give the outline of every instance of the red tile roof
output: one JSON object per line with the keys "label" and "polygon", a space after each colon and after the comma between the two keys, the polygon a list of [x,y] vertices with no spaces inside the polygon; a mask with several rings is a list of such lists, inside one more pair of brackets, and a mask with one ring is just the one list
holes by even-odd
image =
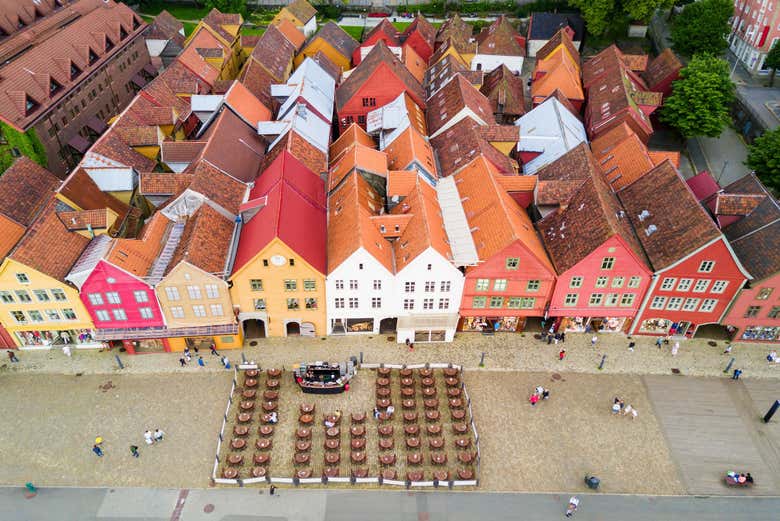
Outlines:
{"label": "red tile roof", "polygon": [[276,83],[284,83],[287,79],[287,73],[291,68],[293,58],[295,54],[295,48],[281,32],[274,26],[269,26],[256,45],[248,61],[254,61],[261,65],[271,76]]}
{"label": "red tile roof", "polygon": [[452,256],[439,205],[436,190],[418,176],[415,187],[402,202],[391,210],[390,215],[399,215],[412,214],[411,218],[394,246],[396,274],[401,271],[429,248],[433,249],[445,258],[451,260]]}
{"label": "red tile roof", "polygon": [[265,105],[255,96],[239,81],[233,81],[225,95],[225,103],[239,116],[243,119],[246,124],[256,127],[259,121],[270,121],[273,116],[271,109]]}
{"label": "red tile roof", "polygon": [[214,8],[201,20],[218,33],[223,38],[228,42],[233,42],[236,37],[226,30],[222,25],[235,25],[239,26],[243,23],[243,19],[240,14],[230,13],[223,13]]}
{"label": "red tile roof", "polygon": [[171,141],[169,140],[162,143],[161,152],[161,161],[167,163],[190,163],[200,156],[207,143],[206,141]]}
{"label": "red tile roof", "polygon": [[179,193],[191,185],[193,174],[177,173],[166,173],[144,172],[139,174],[139,193],[143,195],[171,195]]}
{"label": "red tile roof", "polygon": [[107,228],[108,224],[108,215],[106,209],[93,209],[95,210],[74,211],[58,212],[57,214],[65,227],[70,231],[98,230]]}
{"label": "red tile roof", "polygon": [[186,262],[206,272],[220,276],[224,273],[227,259],[230,253],[230,248],[235,224],[232,220],[227,218],[218,212],[208,204],[202,204],[198,210],[188,219],[178,245],[167,267],[166,274],[181,262]]}
{"label": "red tile roof", "polygon": [[23,156],[17,159],[0,177],[0,201],[4,202],[0,208],[0,214],[25,227],[29,226],[42,207],[47,204],[60,184],[60,180],[47,170],[28,158]]}
{"label": "red tile roof", "polygon": [[[120,133],[112,129],[110,129],[99,138],[88,152],[87,156],[93,158],[95,162],[101,161],[95,155],[102,156],[110,161],[120,163],[128,167],[132,167],[137,171],[153,171],[157,163],[156,161],[145,156],[136,151],[124,141]],[[107,162],[106,167],[110,166]]]}
{"label": "red tile roof", "polygon": [[183,24],[171,15],[167,10],[163,10],[153,20],[144,36],[147,39],[172,40],[177,43],[180,47],[184,46],[185,37],[183,33]]}
{"label": "red tile roof", "polygon": [[318,51],[315,55],[309,57],[323,68],[328,75],[332,77],[337,85],[339,84],[342,72],[341,67],[336,64],[322,51]]}
{"label": "red tile roof", "polygon": [[296,52],[300,50],[306,40],[306,38],[301,30],[291,21],[285,18],[280,18],[274,25],[287,39],[293,46]]}
{"label": "red tile roof", "polygon": [[721,193],[716,196],[714,213],[717,215],[736,216],[746,216],[753,212],[767,196],[762,194],[737,194]]}
{"label": "red tile roof", "polygon": [[479,125],[470,118],[465,118],[437,136],[430,141],[436,153],[439,164],[439,174],[441,178],[452,175],[475,159],[478,155],[484,155],[499,172],[506,174],[517,174],[518,167],[517,162],[509,158],[487,142],[477,131]]}
{"label": "red tile roof", "polygon": [[61,185],[58,192],[63,196],[83,210],[109,208],[119,216],[117,220],[117,227],[122,224],[132,209],[125,203],[105,192],[101,191],[85,170],[79,167],[75,169]]}
{"label": "red tile roof", "polygon": [[425,88],[427,98],[434,94],[453,78],[455,75],[465,73],[469,70],[463,63],[452,55],[448,54],[442,59],[433,63],[426,71],[423,84]]}
{"label": "red tile roof", "polygon": [[434,48],[437,30],[427,19],[418,12],[412,23],[403,31],[403,38],[406,39],[414,32],[418,33],[423,40],[428,44],[431,49]]}
{"label": "red tile roof", "polygon": [[456,75],[453,79],[430,98],[427,103],[427,121],[429,134],[434,135],[462,111],[470,117],[480,119],[479,124],[495,124],[495,120],[490,102],[481,92],[474,87],[461,75]]}
{"label": "red tile roof", "polygon": [[661,83],[669,78],[676,77],[683,66],[681,62],[670,48],[667,48],[651,61],[646,69],[641,75],[650,89],[657,87]]}
{"label": "red tile roof", "polygon": [[579,66],[581,59],[579,52],[573,43],[571,35],[571,28],[566,26],[557,31],[536,53],[536,60],[540,61],[546,58],[561,45],[568,51],[570,55]]}
{"label": "red tile roof", "polygon": [[223,110],[217,118],[199,139],[208,142],[201,154],[201,158],[205,159],[234,178],[245,183],[250,183],[257,177],[266,149],[266,143],[257,133],[256,128],[249,125],[231,111]]}
{"label": "red tile roof", "polygon": [[311,18],[315,16],[317,12],[315,8],[306,0],[295,0],[283,7],[304,24],[308,22]]}
{"label": "red tile roof", "polygon": [[487,97],[492,106],[494,114],[499,114],[511,116],[522,116],[526,112],[523,80],[519,76],[515,76],[505,65],[502,65],[484,76],[483,82],[480,88],[480,92]]}
{"label": "red tile roof", "polygon": [[473,31],[473,27],[469,24],[461,19],[457,13],[455,13],[445,20],[438,30],[436,36],[435,41],[437,44],[441,44],[451,38],[455,42],[468,42],[472,35]]}
{"label": "red tile roof", "polygon": [[192,174],[192,180],[188,188],[201,194],[234,215],[238,214],[239,207],[244,201],[247,189],[247,185],[235,179],[206,160],[201,159],[189,167],[185,172]]}
{"label": "red tile roof", "polygon": [[390,46],[397,47],[401,45],[400,33],[387,18],[382,18],[380,22],[369,31],[363,38],[363,45],[376,43],[380,39]]}
{"label": "red tile roof", "polygon": [[320,178],[288,153],[284,151],[260,176],[257,183],[250,193],[249,201],[264,198],[264,206],[242,228],[233,269],[234,274],[247,264],[273,240],[277,237],[315,269],[324,275],[327,271],[326,258],[326,201],[324,183]]}
{"label": "red tile roof", "polygon": [[478,46],[477,49],[478,54],[512,56],[525,56],[525,50],[519,43],[517,39],[518,33],[503,14],[490,25],[490,26],[483,28],[476,38]]}
{"label": "red tile roof", "polygon": [[239,79],[246,88],[262,103],[267,107],[275,110],[277,105],[270,92],[270,86],[277,82],[267,70],[259,63],[252,59],[248,59],[239,75]]}

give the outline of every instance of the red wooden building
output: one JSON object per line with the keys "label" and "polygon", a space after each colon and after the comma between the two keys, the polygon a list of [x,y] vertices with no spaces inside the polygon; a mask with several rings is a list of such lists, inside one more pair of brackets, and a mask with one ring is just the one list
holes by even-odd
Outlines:
{"label": "red wooden building", "polygon": [[681,335],[692,337],[701,325],[719,324],[731,302],[750,276],[741,264],[723,235],[673,165],[668,160],[617,192],[628,218],[633,225],[654,270],[653,280],[629,333],[660,335]]}
{"label": "red wooden building", "polygon": [[401,36],[404,47],[409,46],[427,63],[434,51],[436,34],[436,28],[421,15],[418,13],[413,22],[406,28]]}
{"label": "red wooden building", "polygon": [[370,49],[381,41],[389,48],[401,48],[401,34],[392,24],[387,18],[383,18],[380,23],[368,32],[363,41],[353,52],[352,57],[353,66],[358,66],[367,55]]}
{"label": "red wooden building", "polygon": [[384,42],[380,41],[336,90],[336,108],[340,132],[346,130],[353,122],[357,122],[362,128],[366,129],[366,117],[369,112],[385,105],[396,99],[402,92],[406,92],[418,106],[425,109],[424,93],[421,85],[403,64],[393,55]]}
{"label": "red wooden building", "polygon": [[[586,146],[574,150],[587,151],[585,159],[572,166],[565,156],[544,168],[551,177],[556,164],[561,165],[560,181],[546,180],[548,194],[561,193],[557,211],[553,211],[536,224],[558,275],[557,281],[547,314],[554,319],[554,326],[558,331],[573,332],[591,331],[614,332],[624,331],[630,326],[650,282],[651,272],[640,244],[616,197],[605,181]],[[579,172],[572,172],[572,168],[579,168]]]}

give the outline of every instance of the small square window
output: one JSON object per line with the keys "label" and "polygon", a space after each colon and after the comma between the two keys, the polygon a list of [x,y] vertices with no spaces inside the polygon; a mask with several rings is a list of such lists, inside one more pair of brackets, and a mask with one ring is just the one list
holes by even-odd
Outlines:
{"label": "small square window", "polygon": [[566,306],[574,306],[577,304],[578,300],[578,294],[574,293],[569,293],[571,294],[566,294],[564,302],[565,307]]}
{"label": "small square window", "polygon": [[263,283],[262,279],[250,279],[250,287],[251,291],[263,291]]}
{"label": "small square window", "polygon": [[472,307],[475,308],[485,308],[486,306],[486,301],[487,303],[486,297],[482,296],[476,296],[478,297],[473,297],[472,302]]}
{"label": "small square window", "polygon": [[602,259],[601,268],[603,270],[608,270],[613,269],[615,261],[615,257],[606,257]]}
{"label": "small square window", "polygon": [[501,297],[494,296],[490,298],[490,307],[493,308],[501,308],[503,305],[504,299],[505,298]]}
{"label": "small square window", "polygon": [[626,277],[621,276],[617,276],[612,279],[612,282],[611,287],[614,288],[622,288],[624,284],[625,278]]}
{"label": "small square window", "polygon": [[476,281],[475,290],[478,291],[487,291],[489,288],[489,279],[477,279]]}
{"label": "small square window", "polygon": [[494,282],[494,288],[493,286],[494,291],[506,291],[507,281],[506,279],[495,279]]}
{"label": "small square window", "polygon": [[[757,301],[758,300],[765,300],[769,298],[773,291],[773,288],[761,288],[756,296]],[[713,291],[714,293],[714,289],[713,287]]]}
{"label": "small square window", "polygon": [[506,259],[506,263],[505,265],[507,270],[517,270],[519,265],[519,258],[515,257],[511,257]]}
{"label": "small square window", "polygon": [[538,292],[540,288],[540,280],[530,280],[527,282],[527,286],[526,290],[529,292]]}
{"label": "small square window", "polygon": [[297,289],[297,281],[294,279],[288,279],[284,280],[284,290],[287,291],[296,291]]}
{"label": "small square window", "polygon": [[602,304],[604,295],[601,293],[594,293],[590,295],[588,306],[597,306]]}
{"label": "small square window", "polygon": [[583,277],[579,276],[576,276],[571,278],[569,286],[571,288],[580,288],[582,285],[583,281]]}
{"label": "small square window", "polygon": [[757,317],[761,309],[761,306],[749,306],[746,311],[744,315],[744,318],[750,318]]}
{"label": "small square window", "polygon": [[608,283],[609,277],[601,276],[599,278],[598,276],[595,285],[596,288],[602,288],[606,287]]}
{"label": "small square window", "polygon": [[712,272],[713,269],[716,261],[712,261],[708,260],[706,261],[702,261],[698,269],[698,272],[703,272],[707,273]]}
{"label": "small square window", "polygon": [[641,277],[637,276],[631,276],[629,279],[627,288],[631,288],[634,289],[639,287],[641,283]]}
{"label": "small square window", "polygon": [[677,279],[668,277],[663,279],[661,287],[661,290],[669,291],[673,290],[674,287]]}
{"label": "small square window", "polygon": [[303,283],[303,287],[304,291],[316,291],[316,281],[313,279],[304,279]]}

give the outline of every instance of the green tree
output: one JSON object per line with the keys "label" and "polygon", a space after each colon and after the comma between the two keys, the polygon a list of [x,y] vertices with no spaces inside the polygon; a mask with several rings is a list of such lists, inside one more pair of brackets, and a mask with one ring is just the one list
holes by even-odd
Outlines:
{"label": "green tree", "polygon": [[672,93],[665,102],[661,112],[661,121],[668,123],[675,128],[686,138],[697,136],[718,137],[730,120],[729,109],[734,100],[735,87],[730,79],[728,63],[724,60],[710,55],[695,55],[687,66],[680,71],[680,79],[674,82]]}
{"label": "green tree", "polygon": [[612,21],[615,14],[616,8],[615,0],[571,0],[571,5],[579,8],[586,23],[588,33],[598,36],[603,35]]}
{"label": "green tree", "polygon": [[237,13],[246,14],[246,0],[205,0],[204,5],[210,10],[215,8],[224,13]]}
{"label": "green tree", "polygon": [[610,27],[624,27],[624,23],[617,23],[630,21],[647,22],[658,8],[670,6],[673,0],[570,0],[570,4],[580,9],[587,26],[588,33],[598,36],[604,35]]}
{"label": "green tree", "polygon": [[623,10],[630,19],[631,21],[644,22],[648,22],[657,9],[662,8],[670,8],[675,0],[623,0],[622,4]]}
{"label": "green tree", "polygon": [[765,60],[765,66],[771,68],[771,72],[770,77],[769,86],[773,87],[776,71],[780,66],[780,39],[772,46]]}
{"label": "green tree", "polygon": [[749,148],[748,157],[746,162],[747,166],[754,170],[763,183],[776,191],[780,191],[780,127],[773,130],[766,132],[754,140],[753,144]]}
{"label": "green tree", "polygon": [[728,20],[733,14],[734,7],[733,0],[702,0],[686,6],[682,12],[675,19],[671,33],[674,49],[685,56],[690,56],[701,53],[709,53],[718,54],[726,48],[727,44],[726,38],[730,31]]}

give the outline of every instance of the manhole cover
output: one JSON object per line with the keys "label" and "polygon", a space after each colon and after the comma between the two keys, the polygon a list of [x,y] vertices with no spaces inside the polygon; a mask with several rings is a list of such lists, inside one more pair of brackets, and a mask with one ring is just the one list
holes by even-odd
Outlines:
{"label": "manhole cover", "polygon": [[551,379],[554,380],[561,380],[561,375],[557,373],[553,373],[551,376]]}
{"label": "manhole cover", "polygon": [[395,337],[393,336],[388,336],[387,339],[387,341],[395,341]]}
{"label": "manhole cover", "polygon": [[713,347],[717,346],[717,342],[713,341],[709,341],[707,342],[709,346]]}
{"label": "manhole cover", "polygon": [[258,342],[256,341],[250,341],[249,345],[253,347],[256,346],[257,346]]}
{"label": "manhole cover", "polygon": [[533,334],[534,338],[538,340],[541,339],[541,334]]}
{"label": "manhole cover", "polygon": [[212,504],[206,504],[203,509],[204,512],[207,513],[211,513],[215,510],[215,506]]}
{"label": "manhole cover", "polygon": [[673,374],[677,374],[677,375],[681,374],[681,371],[677,368],[672,368],[671,371]]}
{"label": "manhole cover", "polygon": [[100,389],[104,392],[106,392],[111,389],[114,389],[115,387],[112,382],[113,381],[109,381],[104,384],[99,386]]}

